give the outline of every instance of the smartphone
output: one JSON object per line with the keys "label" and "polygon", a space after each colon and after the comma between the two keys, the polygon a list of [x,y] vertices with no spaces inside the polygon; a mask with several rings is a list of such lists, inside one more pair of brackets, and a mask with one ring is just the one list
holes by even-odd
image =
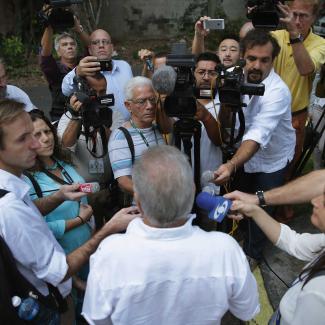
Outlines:
{"label": "smartphone", "polygon": [[98,60],[98,61],[100,64],[101,71],[112,71],[112,61],[110,60]]}
{"label": "smartphone", "polygon": [[203,25],[204,29],[215,30],[223,30],[225,28],[224,23],[224,19],[206,19],[208,20],[203,20]]}

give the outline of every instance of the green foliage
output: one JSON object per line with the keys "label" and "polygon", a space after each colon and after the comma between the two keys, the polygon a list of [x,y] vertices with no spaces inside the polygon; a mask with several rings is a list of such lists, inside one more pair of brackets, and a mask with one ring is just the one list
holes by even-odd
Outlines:
{"label": "green foliage", "polygon": [[13,69],[20,68],[26,65],[27,62],[26,57],[25,48],[20,37],[15,36],[11,36],[3,39],[1,46],[2,51],[2,55],[6,63],[7,70],[11,70]]}

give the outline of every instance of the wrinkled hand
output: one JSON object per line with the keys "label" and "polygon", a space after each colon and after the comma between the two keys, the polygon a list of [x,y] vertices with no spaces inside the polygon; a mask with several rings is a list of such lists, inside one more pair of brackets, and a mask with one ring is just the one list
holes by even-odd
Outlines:
{"label": "wrinkled hand", "polygon": [[69,103],[71,107],[75,112],[79,112],[80,109],[82,105],[83,104],[79,101],[78,101],[77,97],[74,95],[72,95],[70,99]]}
{"label": "wrinkled hand", "polygon": [[250,194],[238,191],[234,191],[224,195],[225,198],[232,200],[238,200],[243,201],[248,203],[257,205],[259,204],[257,196],[253,194]]}
{"label": "wrinkled hand", "polygon": [[293,13],[288,5],[285,5],[281,3],[278,3],[277,6],[279,10],[280,10],[284,17],[280,18],[280,22],[284,23],[286,26],[287,31],[290,33],[290,38],[294,38],[298,37],[299,33],[299,32],[296,25],[295,20]]}
{"label": "wrinkled hand", "polygon": [[139,211],[137,207],[134,206],[122,209],[115,214],[103,227],[104,228],[113,228],[115,232],[120,232],[125,230],[130,222],[137,217],[141,217],[141,213]]}
{"label": "wrinkled hand", "polygon": [[232,165],[228,163],[224,163],[226,164],[222,164],[214,173],[215,176],[214,181],[217,185],[222,185],[229,181],[230,177],[232,173],[233,169]]}
{"label": "wrinkled hand", "polygon": [[59,191],[54,194],[55,195],[57,196],[59,200],[64,201],[80,201],[81,198],[87,195],[88,194],[79,191],[79,184],[73,184],[71,185],[62,185],[59,190]]}
{"label": "wrinkled hand", "polygon": [[138,56],[143,62],[146,58],[151,57],[153,58],[154,56],[154,52],[151,51],[147,49],[142,49],[138,51]]}
{"label": "wrinkled hand", "polygon": [[93,214],[93,210],[91,206],[87,204],[80,204],[79,212],[79,216],[81,217],[84,222],[88,222],[92,216]]}
{"label": "wrinkled hand", "polygon": [[76,69],[76,74],[79,76],[83,77],[87,76],[91,76],[95,75],[96,72],[100,71],[100,64],[98,61],[97,57],[92,56],[88,56],[80,60],[80,61]]}
{"label": "wrinkled hand", "polygon": [[200,17],[200,18],[195,24],[195,33],[203,37],[207,36],[209,34],[209,30],[208,29],[204,29],[203,25],[203,21],[206,20],[211,19],[211,18],[207,16],[202,16],[204,17]]}

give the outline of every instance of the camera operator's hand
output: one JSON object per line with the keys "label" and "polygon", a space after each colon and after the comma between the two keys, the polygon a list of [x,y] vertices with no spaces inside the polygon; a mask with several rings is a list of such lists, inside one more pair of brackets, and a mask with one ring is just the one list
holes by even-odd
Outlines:
{"label": "camera operator's hand", "polygon": [[79,76],[83,77],[87,76],[91,76],[95,75],[96,72],[100,71],[100,64],[98,61],[97,57],[92,56],[88,56],[80,60],[80,61],[76,69],[76,74]]}
{"label": "camera operator's hand", "polygon": [[138,57],[143,61],[144,61],[149,57],[154,58],[154,52],[147,49],[142,49],[138,51]]}
{"label": "camera operator's hand", "polygon": [[197,108],[195,116],[195,120],[196,119],[203,122],[203,123],[207,121],[208,119],[212,117],[211,113],[199,102],[197,100],[196,104]]}
{"label": "camera operator's hand", "polygon": [[207,16],[202,16],[204,17],[200,17],[200,18],[195,24],[195,33],[196,35],[204,37],[208,35],[209,34],[209,30],[208,29],[204,29],[203,25],[203,21],[206,20],[211,19],[211,18]]}
{"label": "camera operator's hand", "polygon": [[70,103],[70,107],[76,112],[79,112],[81,108],[82,104],[80,101],[78,101],[77,97],[74,95],[72,95],[69,102]]}
{"label": "camera operator's hand", "polygon": [[215,176],[214,181],[217,185],[222,185],[226,183],[230,178],[234,170],[234,166],[230,163],[228,162],[226,163],[221,165],[214,173]]}
{"label": "camera operator's hand", "polygon": [[278,9],[280,10],[284,17],[280,18],[280,22],[284,23],[286,26],[286,28],[290,35],[290,38],[296,38],[299,36],[299,32],[296,25],[294,15],[292,11],[288,5],[283,4],[279,2],[277,5]]}

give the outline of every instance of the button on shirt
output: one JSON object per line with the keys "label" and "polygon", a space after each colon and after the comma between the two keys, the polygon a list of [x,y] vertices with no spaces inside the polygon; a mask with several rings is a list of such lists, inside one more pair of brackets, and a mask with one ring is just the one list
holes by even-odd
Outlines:
{"label": "button on shirt", "polygon": [[192,225],[193,215],[183,226],[172,228],[155,228],[148,226],[138,217],[129,224],[126,234],[113,235],[103,241],[96,252],[90,258],[90,273],[88,278],[82,314],[90,324],[170,324],[174,325],[193,324],[220,324],[220,320],[228,309],[237,317],[244,320],[251,319],[259,310],[258,294],[256,282],[249,268],[245,255],[234,239],[226,234],[218,232],[206,232],[197,227]]}
{"label": "button on shirt", "polygon": [[[126,61],[120,60],[112,60],[113,67],[112,71],[102,71],[101,73],[105,76],[107,83],[107,94],[114,93],[115,105],[111,108],[116,108],[120,110],[126,120],[129,120],[130,115],[124,104],[125,98],[124,93],[124,89],[125,85],[133,76],[132,71],[130,65]],[[63,80],[62,85],[62,91],[65,96],[70,96],[73,92],[77,91],[76,85],[75,85],[73,80],[76,74],[74,69],[66,75]]]}
{"label": "button on shirt", "polygon": [[13,254],[19,270],[43,295],[48,295],[48,288],[45,282],[51,283],[54,286],[56,286],[64,297],[70,293],[71,289],[71,279],[61,283],[67,272],[68,268],[65,253],[54,237],[39,211],[29,197],[29,193],[30,187],[24,182],[23,178],[19,178],[5,171],[0,169],[0,187],[10,192],[0,199],[0,234],[4,239]]}
{"label": "button on shirt", "polygon": [[263,80],[265,87],[265,91],[264,96],[252,96],[250,99],[248,95],[243,96],[243,101],[248,105],[243,110],[245,118],[245,132],[242,141],[248,140],[252,140],[260,144],[260,148],[254,155],[244,166],[245,172],[252,173],[260,172],[269,173],[275,172],[285,167],[293,158],[295,146],[295,132],[291,123],[291,95],[289,89],[279,76],[272,69],[267,78]]}

